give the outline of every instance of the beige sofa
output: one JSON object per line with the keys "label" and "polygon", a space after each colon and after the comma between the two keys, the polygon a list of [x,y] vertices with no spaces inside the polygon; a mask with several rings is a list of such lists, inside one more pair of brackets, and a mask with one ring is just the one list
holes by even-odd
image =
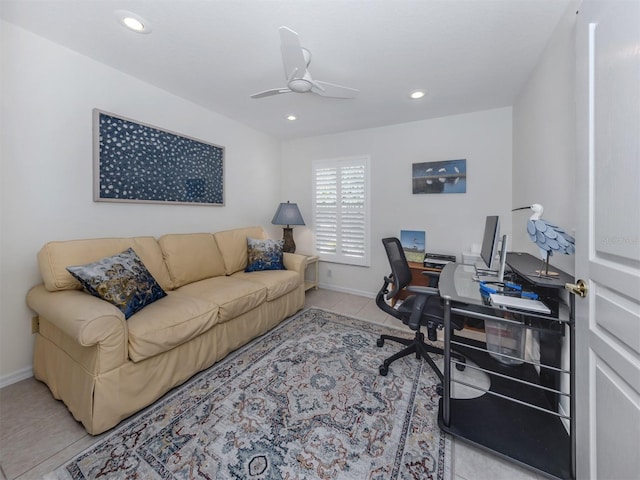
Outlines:
{"label": "beige sofa", "polygon": [[[305,256],[285,253],[283,259],[286,270],[243,272],[247,265],[247,237],[266,238],[265,232],[259,226],[212,233],[164,235],[158,239],[147,237],[78,240],[47,243],[37,255],[43,283],[29,290],[26,303],[39,315],[39,331],[36,336],[33,368],[35,377],[48,385],[54,397],[63,401],[75,418],[81,422],[90,434],[99,434],[153,402],[166,392],[268,330],[303,307]],[[84,292],[77,280],[66,271],[67,266],[85,264],[121,252],[129,247],[133,249],[167,295],[139,311],[126,320],[122,312],[112,304]]]}

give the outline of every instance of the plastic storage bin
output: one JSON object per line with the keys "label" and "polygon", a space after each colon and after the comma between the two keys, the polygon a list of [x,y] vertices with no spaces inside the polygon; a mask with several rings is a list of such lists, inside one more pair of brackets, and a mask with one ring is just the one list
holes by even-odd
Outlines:
{"label": "plastic storage bin", "polygon": [[[491,357],[504,364],[511,365],[518,365],[523,363],[524,358],[526,335],[526,329],[519,326],[495,321],[485,320],[485,329],[487,349]],[[515,358],[509,358],[501,355],[507,355]]]}

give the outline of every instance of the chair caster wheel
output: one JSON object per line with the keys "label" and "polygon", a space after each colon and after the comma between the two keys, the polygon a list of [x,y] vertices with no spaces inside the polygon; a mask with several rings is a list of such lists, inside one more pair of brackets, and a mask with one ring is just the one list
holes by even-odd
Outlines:
{"label": "chair caster wheel", "polygon": [[380,338],[378,338],[376,343],[378,347],[383,347],[384,343],[384,339]]}
{"label": "chair caster wheel", "polygon": [[456,363],[456,369],[459,371],[464,371],[466,367],[465,362],[466,364],[466,360],[465,358],[461,358],[460,360],[459,358],[459,363]]}
{"label": "chair caster wheel", "polygon": [[438,396],[443,396],[443,389],[442,384],[438,384],[436,387],[436,392]]}
{"label": "chair caster wheel", "polygon": [[381,365],[379,368],[379,372],[381,376],[386,376],[388,373],[388,367],[385,365]]}

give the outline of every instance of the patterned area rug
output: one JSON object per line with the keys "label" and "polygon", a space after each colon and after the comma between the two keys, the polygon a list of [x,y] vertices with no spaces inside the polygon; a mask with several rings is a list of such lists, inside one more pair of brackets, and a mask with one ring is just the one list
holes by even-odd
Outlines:
{"label": "patterned area rug", "polygon": [[382,349],[375,345],[380,333],[390,333],[390,329],[318,309],[308,309],[291,318],[195,377],[172,393],[122,425],[96,444],[49,475],[51,479],[135,478],[140,479],[188,479],[192,478],[273,480],[316,479],[430,479],[447,480],[450,476],[450,440],[437,427],[436,377],[424,362],[410,356],[393,363],[388,376],[381,377],[377,371],[381,361],[400,347],[393,342],[386,342]]}

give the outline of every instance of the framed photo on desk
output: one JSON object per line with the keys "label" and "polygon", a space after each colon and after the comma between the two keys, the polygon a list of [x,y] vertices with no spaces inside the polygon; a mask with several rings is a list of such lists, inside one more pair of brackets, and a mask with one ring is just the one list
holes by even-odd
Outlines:
{"label": "framed photo on desk", "polygon": [[408,262],[422,263],[423,261],[426,250],[426,235],[425,231],[407,230],[401,230],[400,235],[400,241],[406,258]]}

